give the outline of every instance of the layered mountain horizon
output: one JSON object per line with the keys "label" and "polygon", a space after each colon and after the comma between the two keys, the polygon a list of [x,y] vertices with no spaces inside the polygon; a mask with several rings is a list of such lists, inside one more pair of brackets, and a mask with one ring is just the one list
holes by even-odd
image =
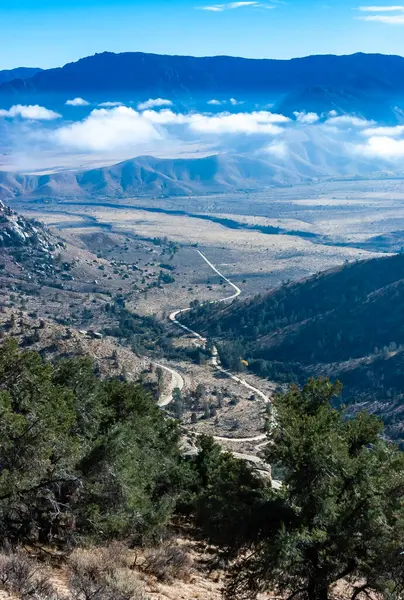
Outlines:
{"label": "layered mountain horizon", "polygon": [[373,162],[360,159],[355,162],[349,161],[337,166],[332,164],[338,157],[330,155],[328,164],[321,161],[310,165],[308,158],[296,155],[285,159],[283,165],[264,155],[252,157],[239,154],[217,154],[198,158],[182,158],[166,159],[149,156],[141,156],[109,166],[83,170],[65,170],[60,172],[40,174],[28,174],[0,171],[0,198],[6,200],[18,197],[43,197],[88,198],[92,197],[129,198],[136,196],[185,196],[259,191],[268,188],[289,186],[293,184],[312,183],[319,180],[370,179],[386,179],[400,175],[387,170],[374,171]]}
{"label": "layered mountain horizon", "polygon": [[187,195],[259,190],[269,187],[354,178],[402,177],[404,121],[404,57],[378,54],[322,55],[285,60],[239,58],[227,56],[205,57],[175,56],[129,52],[118,54],[104,52],[52,69],[43,70],[18,68],[13,71],[0,71],[0,197],[6,199],[24,195],[93,196],[127,197],[134,194],[165,195]]}
{"label": "layered mountain horizon", "polygon": [[269,95],[286,114],[299,110],[314,111],[335,109],[345,112],[357,112],[368,118],[394,120],[396,103],[404,96],[404,57],[392,55],[358,53],[351,55],[316,55],[285,60],[273,59],[253,59],[228,56],[199,57],[152,54],[137,52],[114,53],[105,52],[86,57],[58,68],[39,71],[15,69],[15,77],[0,74],[0,97],[18,99],[34,98],[46,94],[95,94],[115,92],[157,95],[168,94],[177,97],[210,94],[227,94]]}

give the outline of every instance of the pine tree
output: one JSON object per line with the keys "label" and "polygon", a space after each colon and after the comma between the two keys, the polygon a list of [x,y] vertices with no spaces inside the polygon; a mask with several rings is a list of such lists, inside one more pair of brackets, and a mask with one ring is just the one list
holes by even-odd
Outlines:
{"label": "pine tree", "polygon": [[345,577],[353,586],[352,599],[362,592],[377,592],[396,599],[401,598],[404,591],[404,455],[394,445],[386,443],[381,437],[382,425],[378,419],[364,412],[348,420],[343,410],[333,408],[332,399],[342,391],[339,385],[333,385],[327,380],[312,380],[302,389],[295,387],[275,400],[276,420],[270,429],[267,457],[270,464],[282,467],[284,486],[272,503],[281,502],[276,514],[269,503],[261,518],[250,529],[249,538],[240,549],[244,555],[232,570],[232,576],[227,589],[227,598],[255,598],[259,592],[267,590],[302,600],[328,600],[332,584]]}

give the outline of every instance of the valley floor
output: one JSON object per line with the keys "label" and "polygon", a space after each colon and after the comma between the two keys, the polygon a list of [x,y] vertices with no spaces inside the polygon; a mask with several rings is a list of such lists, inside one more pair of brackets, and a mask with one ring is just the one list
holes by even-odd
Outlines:
{"label": "valley floor", "polygon": [[[105,306],[120,297],[125,298],[126,309],[143,317],[153,314],[166,330],[167,339],[172,346],[170,352],[160,348],[152,360],[147,344],[152,348],[156,342],[151,333],[139,355],[148,356],[139,370],[147,368],[147,361],[161,362],[178,372],[184,380],[184,391],[193,393],[200,383],[207,388],[194,423],[192,404],[185,407],[184,420],[190,430],[223,438],[253,438],[263,433],[265,410],[263,403],[229,379],[220,379],[209,365],[200,364],[175,356],[176,350],[197,349],[199,344],[167,321],[172,310],[188,307],[192,301],[214,301],[231,294],[231,287],[204,262],[196,250],[201,250],[221,272],[240,288],[242,298],[265,292],[288,280],[294,280],[352,261],[380,255],[376,250],[393,250],[400,241],[400,232],[390,239],[394,228],[404,227],[404,182],[394,181],[343,182],[266,191],[260,194],[183,198],[106,200],[83,202],[69,202],[59,199],[13,202],[13,207],[27,216],[37,218],[49,226],[67,242],[66,256],[74,264],[71,281],[64,281],[60,289],[42,287],[24,295],[16,305],[13,297],[19,285],[17,276],[4,282],[5,301],[40,318],[69,324],[72,330],[101,330],[115,323],[116,316],[105,313]],[[223,440],[221,444],[233,451],[250,454],[257,451],[257,443]],[[272,394],[275,388],[270,382],[247,375],[265,393]],[[118,368],[130,375],[142,360],[132,353],[134,365],[122,363]],[[203,416],[203,403],[215,406],[209,419]],[[223,406],[217,406],[217,394],[224,397]],[[167,283],[160,283],[161,272],[168,276]],[[170,374],[165,371],[166,385],[170,385]],[[374,241],[379,235],[384,239],[379,244]],[[269,233],[275,226],[281,233]],[[115,353],[111,346],[106,355]]]}
{"label": "valley floor", "polygon": [[[289,188],[276,188],[257,194],[238,194],[198,197],[112,199],[69,201],[65,199],[19,200],[12,203],[17,210],[62,230],[64,235],[74,235],[89,241],[98,232],[119,234],[134,239],[166,238],[182,246],[179,264],[187,273],[187,280],[180,285],[194,284],[200,285],[208,281],[208,271],[189,250],[197,244],[222,271],[241,287],[244,295],[251,295],[271,289],[286,280],[295,280],[343,263],[373,256],[377,253],[395,251],[404,246],[404,182],[400,180],[358,181],[334,182]],[[185,299],[193,299],[194,295],[185,293],[177,287],[176,292],[162,297],[148,297],[146,302],[141,302],[139,308],[150,313],[182,306]],[[270,233],[276,227],[279,233]]]}

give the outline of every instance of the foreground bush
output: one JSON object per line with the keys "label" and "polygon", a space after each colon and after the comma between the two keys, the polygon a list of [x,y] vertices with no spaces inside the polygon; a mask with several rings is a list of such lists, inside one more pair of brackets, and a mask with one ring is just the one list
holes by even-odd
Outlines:
{"label": "foreground bush", "polygon": [[85,535],[94,541],[121,538],[137,541],[151,535],[169,520],[174,509],[179,482],[178,432],[174,423],[166,420],[151,396],[138,385],[116,381],[100,381],[94,374],[91,360],[66,360],[47,365],[36,352],[20,352],[14,343],[6,343],[0,350],[0,537],[13,543],[23,542],[64,545],[73,543]]}

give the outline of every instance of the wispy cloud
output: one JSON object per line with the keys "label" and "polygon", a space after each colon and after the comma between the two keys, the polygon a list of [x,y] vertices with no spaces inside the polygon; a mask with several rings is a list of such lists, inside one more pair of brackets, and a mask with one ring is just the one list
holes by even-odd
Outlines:
{"label": "wispy cloud", "polygon": [[223,4],[205,5],[207,6],[195,7],[198,9],[211,12],[223,12],[227,10],[232,10],[236,9],[249,7],[254,8],[259,8],[272,9],[276,7],[271,4],[262,3],[257,1],[240,1],[238,2],[231,2]]}
{"label": "wispy cloud", "polygon": [[391,5],[389,6],[362,6],[358,8],[359,11],[364,12],[398,12],[403,11],[404,13],[404,5]]}
{"label": "wispy cloud", "polygon": [[[357,9],[363,13],[372,13],[365,16],[357,17],[361,20],[369,22],[379,22],[392,25],[404,25],[404,5],[389,5],[387,6],[373,5],[362,6]],[[397,14],[390,14],[395,13]]]}
{"label": "wispy cloud", "polygon": [[340,127],[358,127],[356,128],[368,127],[375,124],[375,122],[364,119],[356,116],[350,115],[342,115],[340,116],[332,116],[327,119],[325,123],[328,127],[328,125]]}
{"label": "wispy cloud", "polygon": [[119,101],[106,101],[98,104],[99,107],[111,108],[116,107],[123,106],[123,103]]}
{"label": "wispy cloud", "polygon": [[402,15],[377,15],[362,17],[361,20],[372,22],[379,22],[392,25],[404,25],[404,14]]}

